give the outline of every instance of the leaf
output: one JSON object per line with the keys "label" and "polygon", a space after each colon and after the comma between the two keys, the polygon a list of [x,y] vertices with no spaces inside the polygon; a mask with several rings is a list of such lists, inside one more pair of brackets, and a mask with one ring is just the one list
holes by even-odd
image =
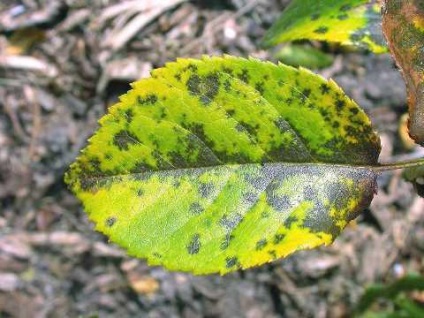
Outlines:
{"label": "leaf", "polygon": [[297,67],[300,66],[312,69],[321,69],[330,66],[333,62],[333,57],[330,55],[325,53],[318,49],[311,47],[299,45],[289,45],[284,46],[281,50],[279,50],[275,57],[280,61],[286,64]]}
{"label": "leaf", "polygon": [[341,43],[345,45],[354,45],[368,49],[376,53],[383,53],[387,51],[386,45],[381,30],[381,25],[380,8],[376,1],[362,0],[292,0],[280,17],[267,32],[264,39],[264,44],[268,46],[276,45],[283,42],[307,39]]}
{"label": "leaf", "polygon": [[[358,313],[363,313],[373,305],[377,300],[381,298],[385,298],[389,300],[396,301],[400,294],[405,292],[409,292],[417,290],[420,291],[424,290],[424,279],[422,276],[415,274],[409,274],[387,285],[377,284],[372,285],[367,288],[365,292],[362,296],[358,304],[356,309]],[[421,317],[421,315],[415,317]]]}
{"label": "leaf", "polygon": [[383,10],[383,31],[388,41],[390,50],[402,72],[405,80],[408,92],[409,116],[409,135],[419,144],[424,146],[424,2],[421,0],[396,1],[390,0],[385,0]]}
{"label": "leaf", "polygon": [[403,171],[403,176],[405,179],[413,184],[415,189],[419,196],[424,197],[424,165],[419,166],[407,168]]}
{"label": "leaf", "polygon": [[223,58],[181,59],[153,72],[151,78],[140,80],[100,121],[100,128],[66,175],[66,181],[72,190],[83,202],[91,220],[96,223],[96,229],[108,235],[113,241],[126,248],[131,255],[147,258],[151,265],[161,264],[172,270],[190,271],[199,274],[219,272],[224,273],[265,263],[299,250],[331,243],[351,219],[370,203],[375,189],[375,174],[370,167],[376,164],[380,148],[379,139],[372,130],[367,115],[334,84],[306,70],[264,62],[227,56]]}

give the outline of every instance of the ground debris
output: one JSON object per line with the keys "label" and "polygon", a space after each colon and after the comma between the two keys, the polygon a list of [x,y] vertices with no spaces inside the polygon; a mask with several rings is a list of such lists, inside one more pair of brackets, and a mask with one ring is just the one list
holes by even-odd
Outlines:
{"label": "ground debris", "polygon": [[[0,2],[0,316],[11,317],[250,317],[341,317],[350,315],[365,286],[372,283],[393,280],[406,271],[422,272],[424,244],[424,200],[416,197],[411,187],[396,173],[382,175],[379,180],[380,190],[370,208],[330,246],[309,252],[301,252],[289,258],[254,269],[225,276],[194,277],[188,274],[169,272],[159,267],[149,267],[144,260],[133,259],[94,230],[82,208],[63,183],[63,174],[97,126],[97,121],[118,98],[130,88],[129,83],[147,75],[149,71],[179,57],[225,54],[272,59],[273,53],[262,49],[260,45],[263,35],[288,2],[243,0],[195,1],[173,0],[162,1],[74,0],[59,1],[41,0],[9,1]],[[382,159],[388,160],[405,150],[398,133],[399,121],[403,111],[406,95],[401,77],[393,67],[390,57],[341,52],[339,48],[313,43],[336,57],[336,63],[322,72],[340,83],[353,98],[370,113],[376,128],[383,136],[384,145]]]}

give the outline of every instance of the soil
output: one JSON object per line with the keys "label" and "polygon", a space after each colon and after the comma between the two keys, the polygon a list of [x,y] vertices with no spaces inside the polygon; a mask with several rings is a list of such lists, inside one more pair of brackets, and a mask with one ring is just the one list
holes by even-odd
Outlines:
{"label": "soil", "polygon": [[[249,317],[349,317],[365,289],[371,283],[392,281],[410,272],[423,273],[424,229],[424,200],[417,197],[411,185],[403,181],[399,170],[379,176],[379,191],[371,205],[331,246],[303,252],[261,267],[226,275],[195,276],[147,266],[145,261],[131,258],[94,230],[78,200],[68,191],[63,181],[64,172],[97,127],[97,121],[128,87],[130,82],[149,75],[149,71],[181,56],[222,55],[253,56],[274,61],[276,49],[264,50],[260,44],[263,35],[289,1],[267,0],[174,1],[56,0],[5,0],[0,5],[0,317]],[[422,153],[421,148],[414,147],[398,129],[405,123],[400,119],[406,111],[406,97],[404,83],[390,56],[379,55],[316,43],[311,43],[334,56],[334,65],[318,72],[334,79],[367,111],[382,139],[383,149],[380,159],[386,161]],[[148,5],[159,12],[154,18]],[[170,7],[157,9],[162,2]]]}

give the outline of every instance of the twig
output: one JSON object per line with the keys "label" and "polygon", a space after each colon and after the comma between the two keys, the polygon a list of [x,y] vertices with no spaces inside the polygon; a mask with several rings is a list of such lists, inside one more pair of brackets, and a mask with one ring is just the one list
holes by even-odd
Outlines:
{"label": "twig", "polygon": [[53,77],[57,76],[58,72],[56,68],[50,65],[43,61],[30,56],[14,56],[10,55],[2,56],[0,54],[0,67],[4,68],[21,69],[21,70],[36,71],[43,73],[49,77]]}
{"label": "twig", "polygon": [[[0,16],[0,33],[12,32],[16,30],[31,27],[48,27],[62,20],[66,16],[68,11],[68,7],[65,1],[50,1],[42,10],[16,15],[13,10],[17,11],[17,6],[10,10],[2,13]],[[23,6],[22,10],[26,9]]]}
{"label": "twig", "polygon": [[219,16],[213,20],[209,22],[201,36],[196,39],[192,41],[187,45],[180,51],[182,55],[186,55],[196,48],[201,47],[204,42],[207,35],[214,34],[221,30],[224,26],[226,21],[230,19],[236,19],[242,16],[250,11],[260,3],[263,1],[261,0],[252,0],[236,12],[234,14],[230,14],[223,19],[223,17]]}
{"label": "twig", "polygon": [[40,133],[41,127],[41,111],[39,103],[35,99],[34,89],[30,86],[26,85],[23,89],[25,97],[28,103],[31,107],[32,113],[32,118],[33,122],[31,132],[29,148],[28,153],[29,153],[29,157],[32,161],[34,159],[36,144],[37,146],[38,138]]}
{"label": "twig", "polygon": [[113,7],[102,15],[99,21],[121,14],[121,15],[130,10],[130,15],[134,15],[131,13],[135,10],[139,12],[135,17],[122,28],[117,28],[116,31],[109,35],[109,37],[106,41],[106,46],[110,46],[113,51],[116,51],[120,49],[149,23],[166,11],[188,0],[168,0],[164,2],[141,2],[134,6],[132,1],[128,3],[121,4]]}

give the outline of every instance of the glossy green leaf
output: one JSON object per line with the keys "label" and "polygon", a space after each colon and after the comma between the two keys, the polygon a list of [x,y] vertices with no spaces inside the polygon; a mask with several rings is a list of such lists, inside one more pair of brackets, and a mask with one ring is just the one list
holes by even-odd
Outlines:
{"label": "glossy green leaf", "polygon": [[72,190],[83,202],[86,210],[97,229],[128,250],[131,255],[147,258],[150,264],[159,264],[174,270],[190,271],[199,274],[219,272],[224,273],[265,263],[299,250],[331,243],[340,232],[372,199],[375,189],[375,175],[371,167],[376,165],[380,147],[378,138],[372,130],[368,116],[334,84],[306,70],[249,59],[231,57],[217,58],[206,57],[201,60],[181,59],[153,72],[151,78],[134,83],[132,88],[100,121],[100,128],[66,175],[66,181]]}
{"label": "glossy green leaf", "polygon": [[307,39],[341,43],[347,45],[353,45],[365,48],[377,53],[382,53],[387,51],[386,45],[382,34],[381,27],[380,7],[376,1],[362,0],[293,0],[283,12],[281,16],[267,32],[264,39],[264,44],[269,46],[278,44],[283,42]]}

